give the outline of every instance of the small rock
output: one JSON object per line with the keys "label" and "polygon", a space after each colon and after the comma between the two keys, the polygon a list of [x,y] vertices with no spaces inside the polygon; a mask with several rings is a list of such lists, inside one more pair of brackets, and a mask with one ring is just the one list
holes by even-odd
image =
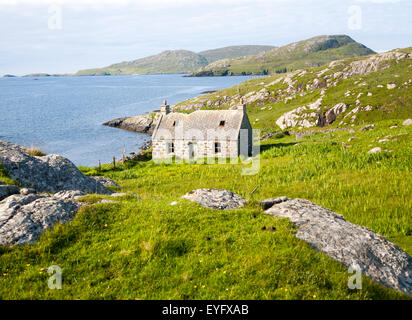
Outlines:
{"label": "small rock", "polygon": [[247,200],[232,192],[226,190],[216,189],[198,189],[188,193],[182,197],[191,201],[199,204],[204,207],[213,209],[224,210],[230,210],[237,209],[244,206]]}
{"label": "small rock", "polygon": [[61,200],[76,200],[87,195],[86,193],[78,190],[71,190],[67,191],[62,191],[54,194],[53,197],[54,197]]}
{"label": "small rock", "polygon": [[117,184],[112,180],[108,178],[100,176],[94,176],[90,178],[92,178],[104,186],[108,186],[121,187]]}
{"label": "small rock", "polygon": [[412,119],[408,119],[403,122],[403,126],[407,126],[412,125]]}
{"label": "small rock", "polygon": [[179,203],[175,201],[169,204],[172,206],[174,206],[178,204]]}
{"label": "small rock", "polygon": [[268,199],[264,200],[259,203],[264,210],[266,210],[273,206],[273,205],[290,200],[291,199],[284,196],[283,196],[281,197],[280,197],[272,199]]}
{"label": "small rock", "polygon": [[390,90],[391,90],[397,87],[396,84],[387,84],[387,89]]}
{"label": "small rock", "polygon": [[388,128],[392,129],[399,128],[397,127],[399,126],[395,125]]}
{"label": "small rock", "polygon": [[379,147],[375,147],[377,148],[374,148],[369,151],[368,150],[368,154],[375,154],[379,152],[382,152],[382,149]]}
{"label": "small rock", "polygon": [[114,193],[109,196],[113,197],[122,197],[127,195],[127,193]]}
{"label": "small rock", "polygon": [[348,142],[350,142],[354,140],[355,139],[357,138],[355,137],[350,137],[348,140]]}
{"label": "small rock", "polygon": [[390,141],[389,139],[383,139],[379,140],[379,143],[386,143]]}
{"label": "small rock", "polygon": [[20,194],[24,195],[35,194],[37,193],[35,189],[29,188],[23,188],[20,190]]}
{"label": "small rock", "polygon": [[370,125],[365,126],[360,129],[360,131],[366,131],[371,130],[375,128],[375,125],[374,124],[370,124]]}
{"label": "small rock", "polygon": [[109,204],[115,204],[119,202],[111,200],[103,199],[98,202],[96,203]]}

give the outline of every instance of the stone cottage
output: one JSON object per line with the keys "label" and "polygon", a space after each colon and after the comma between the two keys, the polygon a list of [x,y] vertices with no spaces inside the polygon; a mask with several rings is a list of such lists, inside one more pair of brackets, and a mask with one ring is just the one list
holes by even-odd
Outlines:
{"label": "stone cottage", "polygon": [[236,158],[240,155],[246,156],[250,156],[252,152],[252,128],[246,112],[246,106],[243,102],[233,110],[199,110],[188,114],[184,113],[170,111],[170,107],[165,100],[163,107],[161,106],[160,114],[152,136],[152,144],[153,150],[152,155],[154,160],[174,157],[178,159],[221,158]]}

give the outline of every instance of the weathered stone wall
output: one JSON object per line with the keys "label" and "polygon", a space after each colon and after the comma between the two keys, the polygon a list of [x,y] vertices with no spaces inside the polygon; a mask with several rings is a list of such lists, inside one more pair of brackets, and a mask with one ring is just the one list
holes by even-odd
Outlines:
{"label": "weathered stone wall", "polygon": [[[190,150],[190,143],[195,143],[194,152],[194,158],[206,158],[210,157],[225,158],[237,158],[239,154],[238,147],[238,140],[227,140],[211,141],[179,140],[175,141],[173,140],[157,140],[153,142],[153,159],[165,159],[170,158],[174,156],[181,159],[191,159]],[[168,143],[174,142],[174,153],[168,153]],[[219,142],[221,145],[221,153],[215,153],[215,142]]]}

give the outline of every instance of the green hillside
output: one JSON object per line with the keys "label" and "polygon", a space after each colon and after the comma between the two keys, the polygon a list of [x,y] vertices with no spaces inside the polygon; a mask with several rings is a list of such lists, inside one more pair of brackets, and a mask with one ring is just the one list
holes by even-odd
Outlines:
{"label": "green hillside", "polygon": [[227,47],[199,52],[199,54],[203,56],[207,59],[208,63],[212,63],[218,60],[236,58],[254,55],[274,49],[277,47],[271,46],[247,45],[241,46],[229,46]]}
{"label": "green hillside", "polygon": [[320,66],[335,60],[372,54],[375,52],[345,35],[337,35],[335,36],[320,36],[291,44],[252,56],[234,59],[226,59],[217,61],[196,71],[192,76],[211,76],[234,75],[267,74],[283,73],[301,68]]}
{"label": "green hillside", "polygon": [[118,63],[102,68],[89,69],[78,71],[75,75],[81,76],[86,75],[92,76],[99,75],[117,75],[140,74],[166,74],[189,73],[207,65],[212,62],[220,59],[227,58],[242,57],[259,53],[274,48],[269,46],[234,46],[195,53],[190,51],[184,50],[165,51],[159,54],[135,60]]}
{"label": "green hillside", "polygon": [[195,69],[207,64],[206,58],[190,51],[182,50],[177,50],[173,51],[165,51],[157,55],[131,61],[114,64],[104,68],[83,70],[76,73],[76,75],[116,75],[139,74],[157,74],[180,73],[185,73],[193,71]]}

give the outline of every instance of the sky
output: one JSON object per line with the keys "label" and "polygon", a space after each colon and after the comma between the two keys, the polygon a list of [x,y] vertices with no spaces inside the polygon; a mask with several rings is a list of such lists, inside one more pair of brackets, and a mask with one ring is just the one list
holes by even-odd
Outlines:
{"label": "sky", "polygon": [[134,0],[0,0],[0,75],[7,74],[22,75],[32,73],[73,73],[81,69],[107,66],[114,63],[132,60],[159,53],[165,50],[186,49],[194,52],[233,45],[269,45],[280,46],[320,35],[344,34],[378,52],[412,46],[412,0]]}

